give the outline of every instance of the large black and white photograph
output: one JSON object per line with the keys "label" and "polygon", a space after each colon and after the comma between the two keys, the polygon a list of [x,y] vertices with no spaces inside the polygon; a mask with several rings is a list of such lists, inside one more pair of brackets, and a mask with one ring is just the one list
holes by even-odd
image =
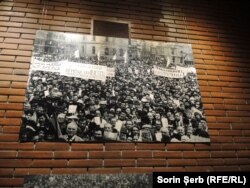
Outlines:
{"label": "large black and white photograph", "polygon": [[83,174],[81,175],[31,175],[25,177],[24,182],[23,188],[152,188],[152,174]]}
{"label": "large black and white photograph", "polygon": [[206,120],[202,103],[192,51],[192,46],[189,44],[149,41],[76,34],[45,31],[39,30],[36,35],[25,97],[24,108],[19,137],[21,142],[126,142],[210,142]]}

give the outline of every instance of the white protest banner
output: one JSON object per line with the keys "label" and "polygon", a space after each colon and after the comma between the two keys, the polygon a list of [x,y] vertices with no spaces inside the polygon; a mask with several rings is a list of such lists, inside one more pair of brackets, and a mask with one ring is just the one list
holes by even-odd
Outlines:
{"label": "white protest banner", "polygon": [[68,113],[76,114],[74,113],[76,113],[77,105],[69,105],[68,109]]}
{"label": "white protest banner", "polygon": [[115,77],[115,68],[111,68],[107,67],[107,77]]}
{"label": "white protest banner", "polygon": [[183,72],[181,70],[169,69],[162,68],[155,66],[154,65],[153,72],[156,76],[160,76],[172,78],[183,78],[184,76]]}
{"label": "white protest banner", "polygon": [[45,71],[50,72],[60,72],[60,70],[61,62],[45,62],[34,59],[32,59],[31,68],[31,70]]}
{"label": "white protest banner", "polygon": [[177,65],[176,70],[178,70],[182,71],[185,76],[189,73],[193,73],[196,74],[196,69],[193,67],[182,67],[178,66]]}
{"label": "white protest banner", "polygon": [[105,81],[106,80],[107,72],[107,67],[98,65],[86,64],[70,62],[64,61],[66,62],[62,62],[62,65],[60,70],[60,74],[65,76],[82,78],[83,79],[89,79]]}
{"label": "white protest banner", "polygon": [[44,92],[45,97],[49,96],[49,91],[47,90],[45,91]]}

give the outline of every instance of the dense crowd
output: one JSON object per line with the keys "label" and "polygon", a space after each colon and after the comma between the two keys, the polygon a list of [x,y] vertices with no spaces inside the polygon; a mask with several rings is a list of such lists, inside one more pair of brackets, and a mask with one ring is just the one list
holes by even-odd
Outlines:
{"label": "dense crowd", "polygon": [[[154,63],[147,59],[133,59],[126,63],[117,61],[115,64],[116,68],[115,77],[107,77],[105,82],[94,80],[86,80],[79,78],[62,76],[58,73],[51,72],[37,71],[31,72],[26,95],[25,107],[20,134],[20,141],[54,141],[77,142],[105,141],[136,142],[206,142],[210,139],[207,130],[206,121],[203,112],[196,75],[192,72],[187,73],[183,78],[171,78],[155,76],[152,71]],[[94,59],[88,63],[96,63],[98,60]],[[113,63],[105,61],[109,65]]]}

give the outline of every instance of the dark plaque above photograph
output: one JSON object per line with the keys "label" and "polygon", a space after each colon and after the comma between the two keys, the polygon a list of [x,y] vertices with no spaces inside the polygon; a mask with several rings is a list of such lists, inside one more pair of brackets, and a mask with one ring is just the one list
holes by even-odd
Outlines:
{"label": "dark plaque above photograph", "polygon": [[20,142],[150,142],[210,142],[206,121],[202,104],[192,52],[191,44],[155,42],[131,39],[106,37],[64,33],[44,31],[39,30],[36,35],[25,97],[24,110],[20,131]]}

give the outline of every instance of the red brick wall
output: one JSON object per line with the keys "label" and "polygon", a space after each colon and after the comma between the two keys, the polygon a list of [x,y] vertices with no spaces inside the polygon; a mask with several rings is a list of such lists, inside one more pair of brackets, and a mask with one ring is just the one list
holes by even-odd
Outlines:
{"label": "red brick wall", "polygon": [[[0,186],[22,186],[24,175],[31,174],[93,173],[116,173],[166,171],[239,171],[250,170],[250,94],[249,33],[246,9],[231,1],[223,1],[209,0],[195,1],[157,0],[153,1],[133,0],[116,1],[108,0],[3,0],[0,4]],[[18,143],[18,135],[22,112],[25,91],[35,33],[38,29],[67,32],[90,34],[91,30],[91,21],[93,17],[105,18],[113,20],[129,21],[131,25],[131,37],[139,39],[192,43],[201,93],[207,117],[211,144],[149,144],[141,143],[135,144],[131,143],[117,144],[112,143],[102,144],[77,144],[55,143]]]}

